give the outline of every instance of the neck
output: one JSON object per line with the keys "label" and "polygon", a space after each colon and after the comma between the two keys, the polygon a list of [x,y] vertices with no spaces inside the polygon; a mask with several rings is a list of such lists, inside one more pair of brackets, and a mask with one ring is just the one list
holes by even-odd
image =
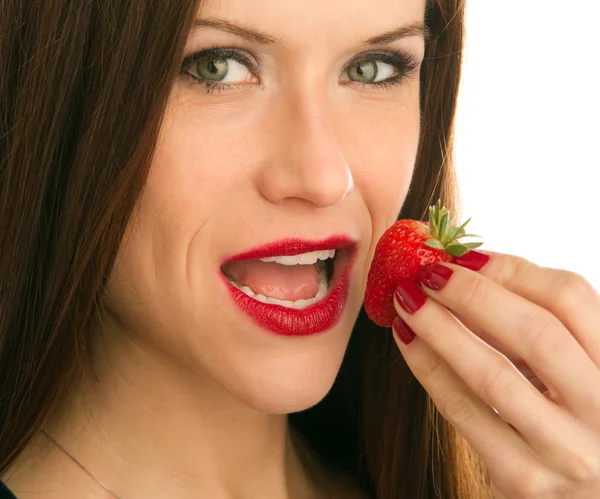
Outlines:
{"label": "neck", "polygon": [[249,490],[255,491],[252,496],[285,498],[320,497],[319,487],[301,460],[286,414],[269,414],[257,411],[243,404],[213,380],[196,372],[175,367],[171,362],[145,346],[141,346],[119,331],[119,335],[99,334],[107,339],[95,349],[91,367],[71,401],[69,413],[59,421],[49,425],[46,430],[89,471],[122,498],[194,497],[247,498]]}

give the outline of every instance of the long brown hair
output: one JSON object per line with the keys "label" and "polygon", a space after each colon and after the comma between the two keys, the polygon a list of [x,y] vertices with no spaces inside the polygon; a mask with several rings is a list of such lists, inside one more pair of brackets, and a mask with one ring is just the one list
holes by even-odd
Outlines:
{"label": "long brown hair", "polygon": [[[90,321],[96,312],[129,218],[143,188],[164,111],[199,0],[108,0],[101,2],[0,0],[0,375],[0,475],[4,474],[51,414],[61,413],[86,364]],[[330,393],[320,404],[289,419],[329,461],[353,474],[371,495],[380,499],[404,498],[480,499],[488,495],[483,468],[464,440],[440,417],[425,391],[416,383],[387,331],[374,326],[361,310],[340,372]],[[429,205],[440,197],[450,210],[457,206],[457,194],[451,160],[452,132],[460,72],[464,8],[462,0],[430,0],[426,21],[432,33],[422,71],[422,135],[413,182],[400,217],[423,219]]]}

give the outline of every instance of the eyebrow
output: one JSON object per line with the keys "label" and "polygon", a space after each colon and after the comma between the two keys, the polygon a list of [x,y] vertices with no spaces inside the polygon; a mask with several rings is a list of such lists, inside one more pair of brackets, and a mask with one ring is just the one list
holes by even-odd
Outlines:
{"label": "eyebrow", "polygon": [[[196,19],[193,27],[207,27],[227,32],[236,35],[249,41],[267,45],[276,43],[278,41],[275,37],[261,32],[255,29],[228,21],[220,19]],[[413,36],[423,36],[427,41],[430,36],[430,32],[427,26],[420,21],[415,23],[411,23],[370,38],[363,42],[364,45],[371,45],[388,44],[401,39]]]}
{"label": "eyebrow", "polygon": [[388,44],[400,39],[416,36],[422,36],[425,40],[429,40],[430,36],[430,30],[425,24],[421,22],[412,23],[392,30],[377,36],[370,38],[363,42],[363,44],[368,45]]}

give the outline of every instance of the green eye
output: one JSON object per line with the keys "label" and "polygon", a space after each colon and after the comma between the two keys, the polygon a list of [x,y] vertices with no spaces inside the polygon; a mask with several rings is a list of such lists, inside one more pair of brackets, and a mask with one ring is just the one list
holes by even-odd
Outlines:
{"label": "green eye", "polygon": [[348,67],[346,71],[350,81],[359,83],[363,85],[374,85],[383,84],[395,78],[400,71],[398,68],[403,66],[389,62],[385,62],[377,57],[358,62],[353,65]]}
{"label": "green eye", "polygon": [[205,80],[219,82],[223,81],[227,75],[229,70],[228,59],[220,59],[212,57],[206,57],[198,60],[196,64],[196,70],[198,75]]}
{"label": "green eye", "polygon": [[367,61],[356,65],[349,68],[348,73],[350,80],[363,83],[372,83],[377,78],[378,74],[378,67],[376,61]]}

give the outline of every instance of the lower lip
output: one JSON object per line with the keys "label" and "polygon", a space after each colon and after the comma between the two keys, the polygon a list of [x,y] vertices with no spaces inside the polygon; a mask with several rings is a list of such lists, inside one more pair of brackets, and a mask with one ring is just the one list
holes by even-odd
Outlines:
{"label": "lower lip", "polygon": [[322,300],[304,309],[293,309],[278,305],[264,303],[254,299],[244,293],[236,287],[222,274],[221,275],[235,304],[257,324],[261,327],[278,335],[287,336],[308,336],[326,331],[334,327],[339,321],[345,310],[348,299],[350,275],[353,259],[350,251],[346,250],[341,253],[335,263],[333,279],[330,283],[327,296]]}

